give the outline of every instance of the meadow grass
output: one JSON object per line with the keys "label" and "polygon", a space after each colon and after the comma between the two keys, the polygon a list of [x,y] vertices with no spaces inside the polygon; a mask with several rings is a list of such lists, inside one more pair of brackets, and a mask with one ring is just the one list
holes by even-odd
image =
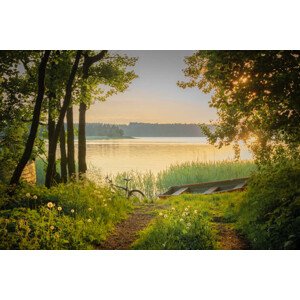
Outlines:
{"label": "meadow grass", "polygon": [[236,192],[234,193],[229,193],[210,195],[191,195],[187,194],[179,196],[172,197],[167,200],[158,200],[165,205],[168,204],[168,208],[164,210],[160,210],[152,223],[145,230],[141,232],[139,238],[133,245],[133,249],[158,250],[166,249],[171,250],[179,249],[183,250],[202,249],[218,249],[221,247],[218,242],[216,226],[214,222],[215,218],[221,218],[223,222],[234,223],[237,219],[237,213],[246,193]]}
{"label": "meadow grass", "polygon": [[12,196],[8,196],[5,192],[5,186],[0,186],[0,249],[93,249],[103,241],[115,226],[131,212],[133,208],[132,203],[122,195],[114,192],[107,186],[100,186],[88,181],[81,181],[64,184],[60,184],[49,189],[41,186],[20,185]]}

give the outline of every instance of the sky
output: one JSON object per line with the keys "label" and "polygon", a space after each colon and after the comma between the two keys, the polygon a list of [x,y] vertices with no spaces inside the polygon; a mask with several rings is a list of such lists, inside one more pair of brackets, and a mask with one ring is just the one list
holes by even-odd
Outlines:
{"label": "sky", "polygon": [[[177,86],[176,82],[185,79],[182,69],[185,69],[184,57],[191,55],[194,51],[173,50],[141,51],[116,51],[120,53],[125,53],[130,56],[139,57],[134,69],[135,73],[140,77],[135,79],[126,91],[108,98],[106,102],[98,102],[91,106],[87,113],[87,122],[95,122],[117,124],[127,124],[131,122],[160,123],[207,123],[211,120],[216,120],[216,111],[209,106],[210,95],[205,94],[196,88],[190,89],[182,89]],[[74,114],[77,118],[78,113]]]}

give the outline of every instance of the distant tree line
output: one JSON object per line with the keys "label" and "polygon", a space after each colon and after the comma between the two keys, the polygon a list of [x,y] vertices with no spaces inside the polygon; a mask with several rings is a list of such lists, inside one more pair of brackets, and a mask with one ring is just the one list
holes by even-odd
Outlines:
{"label": "distant tree line", "polygon": [[[124,134],[124,132],[119,126],[115,125],[99,123],[86,123],[85,132],[86,130],[86,136],[98,136],[117,137],[122,137]],[[75,128],[78,128],[78,124],[74,124]]]}
{"label": "distant tree line", "polygon": [[[201,129],[199,125],[195,124],[162,124],[140,123],[130,123],[127,125],[119,125],[119,128],[123,130],[126,136],[145,137],[201,137],[205,136]],[[213,128],[213,126],[210,127]]]}

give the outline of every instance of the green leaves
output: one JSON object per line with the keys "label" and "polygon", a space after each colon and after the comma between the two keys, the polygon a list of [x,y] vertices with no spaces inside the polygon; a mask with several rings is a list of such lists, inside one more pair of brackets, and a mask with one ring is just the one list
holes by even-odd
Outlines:
{"label": "green leaves", "polygon": [[198,87],[203,93],[212,93],[211,106],[218,110],[219,118],[215,132],[206,131],[211,143],[229,143],[234,141],[243,140],[251,147],[258,160],[262,162],[272,157],[278,145],[284,143],[289,150],[295,150],[294,144],[300,144],[300,133],[298,129],[300,122],[299,92],[300,88],[300,60],[299,51],[198,51],[185,59],[187,66],[184,71],[187,81],[177,83],[181,87]]}

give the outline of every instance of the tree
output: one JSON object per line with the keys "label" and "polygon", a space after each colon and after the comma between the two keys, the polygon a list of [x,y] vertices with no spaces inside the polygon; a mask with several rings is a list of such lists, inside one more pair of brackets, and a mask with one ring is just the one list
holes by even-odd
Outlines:
{"label": "tree", "polygon": [[279,152],[299,154],[300,130],[299,132],[300,114],[300,51],[198,51],[185,59],[187,66],[184,73],[188,80],[177,84],[182,88],[195,87],[206,93],[212,93],[210,105],[218,110],[218,119],[214,131],[211,131],[203,125],[203,129],[208,136],[210,142],[220,146],[243,140],[252,150],[259,162],[265,162],[276,156]]}
{"label": "tree", "polygon": [[58,119],[53,135],[53,140],[52,147],[49,151],[48,156],[48,164],[46,172],[46,176],[45,185],[49,188],[52,184],[54,173],[55,160],[55,156],[58,140],[62,129],[65,116],[68,109],[72,103],[72,98],[73,86],[77,72],[82,52],[81,50],[78,50],[70,73],[66,87],[64,99],[59,115]]}
{"label": "tree", "polygon": [[[86,115],[87,105],[84,100],[80,102],[79,111],[78,144],[78,170],[79,174],[83,174],[87,171],[86,156],[86,137],[85,133]],[[90,75],[89,70],[92,65],[102,60],[108,51],[107,50],[103,50],[95,55],[90,55],[90,51],[85,51],[84,55],[83,70],[82,81],[83,79],[83,87],[82,92],[84,93],[82,96],[85,101],[87,90],[86,86],[88,79]]]}
{"label": "tree", "polygon": [[138,76],[132,71],[128,71],[127,67],[135,66],[136,58],[130,58],[125,55],[120,55],[116,54],[112,55],[108,55],[107,50],[103,50],[98,53],[91,51],[85,51],[84,56],[84,60],[82,72],[81,89],[80,97],[79,118],[78,152],[78,164],[80,177],[87,171],[86,160],[86,139],[85,128],[86,124],[85,117],[87,110],[93,101],[105,101],[110,96],[119,92],[124,92],[128,87],[132,80]]}
{"label": "tree", "polygon": [[38,74],[38,91],[36,100],[33,113],[33,117],[29,134],[23,154],[20,160],[15,169],[10,182],[11,185],[18,184],[22,173],[27,163],[30,158],[33,148],[39,125],[40,117],[45,90],[45,76],[47,64],[51,51],[46,50],[41,59]]}

